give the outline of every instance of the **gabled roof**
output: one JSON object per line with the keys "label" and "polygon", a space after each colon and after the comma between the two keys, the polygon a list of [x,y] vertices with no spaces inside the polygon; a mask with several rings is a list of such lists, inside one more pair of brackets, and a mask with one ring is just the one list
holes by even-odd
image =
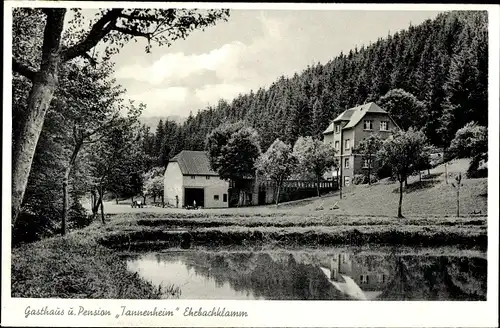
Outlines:
{"label": "gabled roof", "polygon": [[171,159],[169,162],[177,162],[183,175],[202,175],[219,176],[216,172],[211,169],[208,154],[203,151],[195,151],[183,150]]}
{"label": "gabled roof", "polygon": [[343,112],[336,118],[333,121],[323,133],[324,134],[328,134],[334,132],[334,124],[340,121],[349,121],[342,129],[348,129],[356,126],[364,116],[368,113],[376,113],[389,114],[373,102],[369,102],[369,103],[351,108]]}

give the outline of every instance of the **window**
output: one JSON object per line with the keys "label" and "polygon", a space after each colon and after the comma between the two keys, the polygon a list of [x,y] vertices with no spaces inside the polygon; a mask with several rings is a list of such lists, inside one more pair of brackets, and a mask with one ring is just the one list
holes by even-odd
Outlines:
{"label": "window", "polygon": [[195,179],[195,176],[193,175],[192,174],[191,179]]}
{"label": "window", "polygon": [[369,278],[368,275],[360,275],[360,280],[362,284],[366,284],[369,282]]}
{"label": "window", "polygon": [[363,168],[373,168],[373,162],[369,159],[364,159],[363,162]]}
{"label": "window", "polygon": [[206,176],[206,180],[209,180],[210,178],[210,176]]}
{"label": "window", "polygon": [[217,201],[219,200],[219,195],[214,195],[214,200]]}
{"label": "window", "polygon": [[350,146],[350,139],[346,139],[345,142],[345,150],[348,150]]}
{"label": "window", "polygon": [[339,133],[340,129],[340,126],[337,124],[333,125],[335,126],[335,133]]}
{"label": "window", "polygon": [[345,158],[344,161],[344,168],[349,168],[349,163],[350,165],[349,161],[349,158]]}
{"label": "window", "polygon": [[335,150],[339,150],[339,141],[335,141]]}
{"label": "window", "polygon": [[385,275],[383,274],[379,274],[378,277],[380,283],[385,283]]}
{"label": "window", "polygon": [[343,264],[347,264],[347,254],[342,254],[341,259],[342,257],[342,262]]}
{"label": "window", "polygon": [[344,177],[344,184],[345,186],[349,186],[351,181],[351,178],[349,177]]}
{"label": "window", "polygon": [[223,194],[223,202],[227,202],[227,194]]}
{"label": "window", "polygon": [[381,121],[380,124],[380,130],[383,131],[388,131],[388,121]]}
{"label": "window", "polygon": [[370,120],[365,120],[364,123],[364,130],[372,130],[372,122],[374,121]]}

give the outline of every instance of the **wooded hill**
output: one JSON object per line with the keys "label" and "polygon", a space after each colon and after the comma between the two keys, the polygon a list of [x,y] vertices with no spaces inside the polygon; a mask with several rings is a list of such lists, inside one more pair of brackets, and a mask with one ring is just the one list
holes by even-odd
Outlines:
{"label": "wooded hill", "polygon": [[150,135],[146,152],[155,158],[160,153],[168,153],[159,156],[165,158],[173,156],[182,149],[202,150],[208,133],[222,122],[244,121],[259,132],[261,139],[261,146],[264,151],[277,137],[292,145],[299,136],[321,137],[321,133],[336,116],[345,109],[371,101],[377,101],[391,89],[402,89],[412,94],[424,104],[421,113],[407,113],[415,120],[412,125],[423,129],[430,142],[435,146],[446,147],[458,129],[471,121],[487,126],[488,104],[487,98],[488,72],[488,21],[487,12],[474,11],[460,12],[441,13],[433,20],[428,20],[417,26],[413,26],[370,44],[342,53],[327,63],[309,66],[301,73],[289,77],[281,76],[267,89],[262,88],[237,97],[231,102],[220,100],[217,105],[205,108],[196,115],[190,115],[181,126],[168,121],[167,128],[160,127]]}

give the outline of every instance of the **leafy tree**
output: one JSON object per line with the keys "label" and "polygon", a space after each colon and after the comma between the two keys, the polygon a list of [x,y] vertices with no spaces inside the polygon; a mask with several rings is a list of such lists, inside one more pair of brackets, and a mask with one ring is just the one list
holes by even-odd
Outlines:
{"label": "leafy tree", "polygon": [[[62,184],[63,190],[63,206],[62,213],[61,234],[65,235],[67,216],[69,205],[69,198],[68,187],[72,170],[79,154],[83,147],[87,147],[94,143],[116,124],[121,112],[124,108],[121,97],[124,91],[119,86],[115,85],[111,77],[113,72],[112,66],[105,62],[95,68],[83,67],[76,64],[69,64],[65,66],[65,71],[61,73],[61,79],[58,91],[56,91],[57,99],[54,103],[64,108],[65,124],[71,127],[72,132],[68,144],[70,156],[66,163]],[[140,112],[132,114],[138,116]]]}
{"label": "leafy tree", "polygon": [[296,160],[292,152],[292,147],[278,139],[277,138],[265,153],[261,154],[256,163],[257,170],[269,179],[275,182],[277,187],[276,206],[278,206],[281,188],[283,181],[289,177],[295,168]]}
{"label": "leafy tree", "polygon": [[401,89],[392,89],[378,100],[378,104],[389,113],[399,126],[401,128],[406,131],[411,127],[419,129],[426,123],[426,111],[425,104],[417,99],[414,95]]}
{"label": "leafy tree", "polygon": [[455,157],[460,158],[465,158],[478,156],[484,153],[487,153],[488,147],[488,131],[487,127],[479,125],[475,122],[470,122],[456,132],[454,139],[453,139],[449,148],[449,152]]}
{"label": "leafy tree", "polygon": [[401,131],[399,130],[392,133],[394,134],[385,140],[378,154],[378,157],[382,163],[391,167],[393,173],[396,177],[400,184],[400,193],[398,209],[398,217],[403,218],[402,211],[403,189],[403,184],[412,172],[412,168],[420,158],[426,142],[426,139],[423,133],[410,128],[408,131]]}
{"label": "leafy tree", "polygon": [[[103,198],[107,190],[117,190],[117,186],[126,187],[133,196],[142,189],[142,183],[141,160],[143,160],[140,148],[140,130],[136,115],[131,115],[130,117],[124,118],[119,118],[116,123],[104,137],[97,141],[89,151],[87,161],[89,162],[91,179],[92,211],[94,217],[96,216],[100,206],[102,223],[105,223],[104,214]],[[128,185],[123,181],[129,181]]]}
{"label": "leafy tree", "polygon": [[164,206],[164,192],[163,194],[164,187],[164,183],[163,177],[164,169],[161,167],[156,167],[149,171],[144,174],[144,187],[143,185],[145,195],[149,195],[153,197],[153,202],[156,202],[156,197],[160,196],[162,200],[162,206]]}
{"label": "leafy tree", "polygon": [[318,139],[314,139],[311,137],[299,137],[296,142],[293,148],[293,155],[298,160],[297,170],[313,173],[316,179],[317,195],[320,196],[320,190],[319,188],[320,182],[325,172],[333,167],[338,165],[335,155],[335,150],[332,144],[328,143],[325,143]]}
{"label": "leafy tree", "polygon": [[488,160],[488,131],[487,127],[479,125],[475,122],[470,122],[456,132],[455,137],[452,141],[449,148],[449,154],[454,157],[463,158],[472,158],[467,173],[468,177],[473,177],[477,176],[478,170],[480,163]]}
{"label": "leafy tree", "polygon": [[[32,82],[26,109],[17,115],[18,123],[13,131],[12,178],[12,218],[15,223],[22,203],[37,143],[42,129],[46,114],[58,84],[62,64],[78,57],[84,57],[95,63],[95,60],[87,53],[102,41],[107,44],[104,56],[106,58],[118,52],[120,48],[132,39],[141,38],[147,39],[146,52],[151,51],[152,43],[169,46],[175,40],[188,36],[193,30],[213,25],[220,19],[226,19],[229,10],[206,10],[201,13],[191,9],[132,9],[114,8],[101,10],[88,25],[81,13],[81,9],[73,9],[73,15],[67,33],[63,33],[65,17],[67,12],[67,8],[49,8],[31,9],[17,8],[13,11],[24,11],[24,14],[15,14],[25,19],[32,16],[44,22],[43,33],[39,30],[32,35],[12,39],[15,42],[33,37],[41,38],[35,41],[36,58],[41,58],[40,62],[30,62],[28,57],[18,52],[13,52],[12,63],[13,72],[21,75]],[[12,49],[19,50],[23,47],[15,45]],[[37,28],[24,30],[29,34]],[[16,32],[24,32],[16,26]],[[84,26],[90,26],[90,30],[85,30]]]}
{"label": "leafy tree", "polygon": [[368,165],[367,171],[368,183],[371,184],[371,174],[372,164],[375,158],[377,153],[382,146],[383,141],[381,137],[377,134],[371,134],[370,136],[366,137],[362,140],[360,142],[357,147],[354,151],[362,156],[362,160],[367,161]]}
{"label": "leafy tree", "polygon": [[206,145],[212,169],[218,173],[221,179],[234,182],[235,187],[240,193],[239,204],[241,204],[243,196],[241,192],[243,183],[246,179],[253,179],[255,175],[255,162],[260,154],[259,137],[257,132],[253,129],[245,126],[240,122],[235,124],[224,124],[211,132],[208,136],[206,141]]}

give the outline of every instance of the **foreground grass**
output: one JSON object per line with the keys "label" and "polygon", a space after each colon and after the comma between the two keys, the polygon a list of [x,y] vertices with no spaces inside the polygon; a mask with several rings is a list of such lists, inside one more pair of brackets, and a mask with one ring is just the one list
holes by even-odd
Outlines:
{"label": "foreground grass", "polygon": [[58,237],[45,240],[13,249],[11,279],[12,297],[35,298],[100,298],[123,299],[139,299],[160,298],[159,289],[139,278],[137,274],[132,273],[127,270],[126,263],[114,252],[98,244],[95,239],[88,236],[84,238],[75,238],[74,233],[65,238]]}

